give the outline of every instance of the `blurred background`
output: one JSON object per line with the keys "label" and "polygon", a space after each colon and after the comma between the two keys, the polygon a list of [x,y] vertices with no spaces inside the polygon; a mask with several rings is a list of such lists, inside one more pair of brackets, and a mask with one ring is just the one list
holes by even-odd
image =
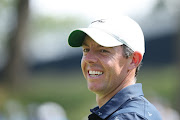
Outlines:
{"label": "blurred background", "polygon": [[143,65],[138,76],[138,82],[142,83],[145,97],[154,104],[161,113],[164,120],[180,120],[180,96],[179,92],[180,87],[180,83],[178,79],[180,76],[180,16],[180,0],[125,0],[127,1],[119,0],[47,0],[0,0],[0,120],[86,120],[90,109],[96,106],[95,95],[87,89],[86,81],[81,72],[80,64],[82,53],[80,48],[73,48],[69,47],[67,41],[69,33],[76,28],[83,27],[87,27],[93,20],[121,15],[128,15],[139,23],[144,32],[146,43],[146,51],[143,62]]}

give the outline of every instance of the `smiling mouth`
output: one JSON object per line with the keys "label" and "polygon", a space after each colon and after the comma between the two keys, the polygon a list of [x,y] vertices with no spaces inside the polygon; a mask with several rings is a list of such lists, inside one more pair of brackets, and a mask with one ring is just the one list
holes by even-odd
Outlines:
{"label": "smiling mouth", "polygon": [[89,75],[92,77],[97,77],[103,74],[103,72],[99,71],[90,71],[92,70],[88,71]]}

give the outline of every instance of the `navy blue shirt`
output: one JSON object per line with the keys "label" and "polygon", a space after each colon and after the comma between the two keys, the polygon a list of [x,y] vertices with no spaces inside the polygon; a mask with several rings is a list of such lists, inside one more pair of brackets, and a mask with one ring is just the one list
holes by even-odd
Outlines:
{"label": "navy blue shirt", "polygon": [[98,106],[93,109],[89,110],[93,113],[92,114],[88,116],[89,120],[162,120],[162,119],[159,113],[155,107],[144,97],[142,89],[142,84],[138,83],[137,84],[131,85],[125,88],[120,91],[114,96],[105,104],[100,108]]}

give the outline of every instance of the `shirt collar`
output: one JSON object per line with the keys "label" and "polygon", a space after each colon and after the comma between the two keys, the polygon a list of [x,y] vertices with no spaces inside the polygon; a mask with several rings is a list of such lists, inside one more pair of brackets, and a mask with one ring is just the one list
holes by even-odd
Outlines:
{"label": "shirt collar", "polygon": [[142,96],[144,95],[142,89],[142,84],[140,83],[136,83],[138,84],[131,85],[125,88],[120,91],[114,96],[105,104],[99,109],[99,107],[95,107],[94,109],[91,109],[91,112],[97,115],[101,118],[104,119],[106,118],[114,112],[124,104],[122,103],[124,103],[128,100],[133,98],[134,97]]}

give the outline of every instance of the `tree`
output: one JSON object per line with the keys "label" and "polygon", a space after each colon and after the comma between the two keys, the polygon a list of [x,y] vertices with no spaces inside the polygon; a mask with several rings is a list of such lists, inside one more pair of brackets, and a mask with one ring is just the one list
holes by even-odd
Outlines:
{"label": "tree", "polygon": [[7,64],[7,65],[4,70],[4,82],[8,84],[6,85],[9,85],[14,88],[19,88],[23,84],[26,77],[27,69],[23,55],[22,48],[24,41],[25,43],[26,35],[26,30],[28,18],[29,12],[29,0],[17,0],[14,5],[16,9],[16,13],[17,15],[15,20],[16,20],[15,24],[16,24],[10,32],[9,34],[8,45],[9,58]]}

